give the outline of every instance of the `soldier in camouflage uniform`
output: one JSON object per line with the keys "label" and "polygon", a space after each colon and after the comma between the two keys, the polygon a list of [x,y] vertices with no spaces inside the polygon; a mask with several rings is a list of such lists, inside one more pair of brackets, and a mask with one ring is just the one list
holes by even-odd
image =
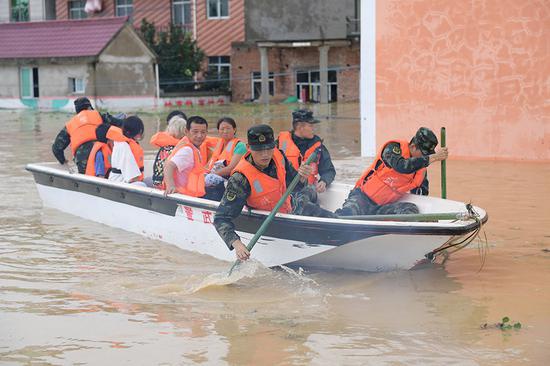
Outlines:
{"label": "soldier in camouflage uniform", "polygon": [[[390,202],[385,204],[379,205],[370,197],[358,185],[366,183],[373,172],[381,167],[386,167],[394,170],[394,176],[409,174],[413,174],[427,167],[432,163],[446,159],[448,155],[448,151],[446,147],[435,151],[438,141],[436,135],[429,129],[422,126],[417,132],[408,145],[409,154],[407,158],[403,156],[402,145],[398,142],[392,141],[384,145],[380,156],[382,161],[378,160],[369,168],[370,172],[364,177],[363,182],[358,182],[355,188],[351,191],[342,208],[337,210],[336,215],[341,216],[387,214],[412,214],[420,212],[415,204],[408,202]],[[427,178],[427,174],[423,173],[424,175],[421,184],[411,189],[410,193],[424,195],[428,195],[429,191],[429,183]]]}
{"label": "soldier in camouflage uniform", "polygon": [[[67,161],[64,155],[64,150],[71,144],[70,136],[65,126],[58,134],[52,146],[52,152],[60,164],[65,164]],[[86,167],[89,155],[94,145],[95,139],[81,144],[76,150],[73,158],[79,173],[84,174],[86,170]],[[121,127],[123,120],[112,116],[107,113],[103,113],[101,116],[103,123],[97,129],[98,136],[104,135],[102,139],[98,137],[98,140],[102,140],[102,142],[106,142],[105,134],[110,126],[113,125]],[[89,99],[85,97],[81,97],[76,99],[74,102],[76,114],[80,113],[81,111],[93,108]]]}
{"label": "soldier in camouflage uniform", "polygon": [[[250,254],[236,233],[233,220],[241,214],[243,208],[252,193],[250,182],[242,172],[236,171],[230,177],[224,194],[214,218],[214,225],[217,231],[230,250],[235,249],[237,257],[242,260],[248,259]],[[333,213],[323,209],[316,203],[317,193],[313,185],[307,186],[307,178],[312,172],[311,167],[302,164],[297,172],[286,157],[281,153],[284,161],[286,188],[298,173],[301,177],[300,182],[296,187],[292,196],[292,214],[325,217],[334,217]],[[261,154],[274,154],[275,142],[272,128],[266,125],[258,125],[250,128],[247,133],[249,148],[253,151],[243,157],[258,170],[258,174],[264,174],[272,178],[277,179],[277,168],[272,156],[261,155],[262,161],[255,162],[252,153],[265,151]],[[239,164],[236,169],[239,170]]]}

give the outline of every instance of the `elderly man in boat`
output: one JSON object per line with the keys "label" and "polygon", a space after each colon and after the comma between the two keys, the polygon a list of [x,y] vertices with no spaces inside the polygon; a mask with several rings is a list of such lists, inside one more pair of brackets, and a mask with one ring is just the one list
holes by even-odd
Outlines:
{"label": "elderly man in boat", "polygon": [[303,164],[296,170],[285,156],[276,146],[272,128],[267,125],[256,125],[248,129],[247,136],[249,150],[238,163],[229,179],[225,192],[215,215],[214,222],[215,228],[230,250],[235,249],[237,258],[241,260],[249,259],[250,253],[235,231],[234,219],[240,215],[245,204],[250,208],[268,211],[272,210],[283,195],[290,183],[297,174],[300,176],[300,183],[296,186],[295,193],[285,201],[279,212],[324,217],[333,217],[332,213],[323,209],[316,203],[316,194],[314,186],[307,186],[308,178],[312,172],[311,166]]}
{"label": "elderly man in boat", "polygon": [[397,201],[408,192],[416,194],[427,195],[429,185],[426,168],[432,163],[444,160],[448,157],[448,151],[446,147],[435,150],[438,143],[437,137],[429,128],[421,127],[410,141],[392,140],[385,143],[382,147],[369,168],[364,171],[349,194],[341,209],[335,210],[338,216],[385,214],[414,214],[419,213],[419,209],[414,203]]}

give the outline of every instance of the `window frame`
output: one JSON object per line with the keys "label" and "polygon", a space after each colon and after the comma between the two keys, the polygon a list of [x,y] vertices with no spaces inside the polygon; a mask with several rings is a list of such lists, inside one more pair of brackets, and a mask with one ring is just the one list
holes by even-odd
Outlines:
{"label": "window frame", "polygon": [[[226,67],[228,68],[228,73],[229,83],[231,80],[231,60],[230,56],[208,56],[208,62],[207,69],[209,73],[212,66],[215,66],[217,70],[217,80],[223,80],[219,77],[221,74],[221,70]],[[227,57],[229,61],[227,62],[222,62],[222,57]],[[217,62],[211,64],[210,60],[214,58],[217,58]]]}
{"label": "window frame", "polygon": [[[192,0],[171,0],[171,4],[172,24],[177,25],[187,30],[191,30],[193,26],[193,10],[192,6],[193,6]],[[176,23],[176,6],[181,6],[183,13],[181,18],[184,23]],[[189,23],[185,23],[186,14],[185,10],[187,4],[188,5],[189,13]]]}
{"label": "window frame", "polygon": [[[69,77],[69,90],[70,94],[85,94],[86,84],[84,80],[84,78],[74,77]],[[79,90],[78,85],[80,83],[81,88]]]}
{"label": "window frame", "polygon": [[[9,0],[9,21],[14,23],[19,22],[26,22],[30,21],[30,0],[26,0],[26,19],[20,19],[20,13],[18,13],[18,17],[17,20],[14,16],[14,6],[13,2],[18,0],[13,0]],[[19,0],[20,1],[25,1],[23,0]]]}
{"label": "window frame", "polygon": [[[120,0],[114,0],[115,12],[115,16],[119,17],[126,16],[127,16],[132,19],[134,8],[133,0],[122,0],[124,1],[130,1],[130,4],[119,4]],[[121,14],[120,15],[119,10],[123,8],[126,13],[128,8],[130,9],[130,13]]]}
{"label": "window frame", "polygon": [[[204,0],[206,1],[206,13],[207,19],[211,20],[222,19],[229,19],[230,17],[230,1],[228,0]],[[209,6],[211,1],[215,1],[217,6],[216,5],[218,15],[216,16],[211,16],[210,13],[210,6]],[[221,15],[221,3],[222,1],[226,1],[227,3],[227,15]]]}
{"label": "window frame", "polygon": [[[68,19],[78,20],[81,19],[87,19],[88,17],[87,13],[84,11],[86,2],[85,0],[69,0],[67,6],[68,15]],[[79,2],[79,3],[83,2],[83,4],[81,8],[75,8],[77,9],[71,8],[72,3],[73,4],[77,2]],[[72,14],[77,11],[76,10],[80,11],[78,13],[82,15],[84,16],[76,17],[72,17]]]}
{"label": "window frame", "polygon": [[[252,71],[251,74],[251,99],[254,100],[258,100],[261,96],[261,72],[256,71]],[[275,94],[275,77],[274,72],[269,72],[268,75],[268,92],[270,96],[274,96]],[[255,90],[255,86],[256,82],[260,84],[260,96],[259,94],[257,99],[254,94]]]}

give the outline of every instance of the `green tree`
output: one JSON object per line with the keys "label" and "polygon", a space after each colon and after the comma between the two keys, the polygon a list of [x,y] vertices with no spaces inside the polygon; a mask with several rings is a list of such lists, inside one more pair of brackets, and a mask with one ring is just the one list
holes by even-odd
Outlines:
{"label": "green tree", "polygon": [[194,90],[194,86],[193,75],[201,69],[201,64],[204,57],[203,51],[198,48],[196,41],[193,40],[190,34],[177,25],[171,24],[168,31],[158,31],[153,23],[143,19],[140,27],[140,31],[147,44],[156,52],[159,57],[159,80],[161,89],[165,92],[188,91]]}

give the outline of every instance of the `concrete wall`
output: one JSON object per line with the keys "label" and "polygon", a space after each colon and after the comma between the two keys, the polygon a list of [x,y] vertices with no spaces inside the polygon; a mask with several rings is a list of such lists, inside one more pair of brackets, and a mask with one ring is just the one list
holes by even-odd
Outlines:
{"label": "concrete wall", "polygon": [[341,0],[337,1],[331,0],[308,1],[300,0],[278,0],[275,5],[273,0],[245,0],[245,37],[247,41],[269,40],[274,41],[303,40],[332,39],[346,39],[346,17],[355,18],[354,0]]}
{"label": "concrete wall", "polygon": [[82,78],[85,83],[86,91],[84,94],[89,95],[93,90],[93,79],[91,76],[92,69],[91,64],[79,63],[81,64],[42,64],[38,65],[39,81],[39,88],[40,98],[48,98],[64,96],[80,96],[83,94],[74,94],[69,91],[69,78]]}
{"label": "concrete wall", "polygon": [[119,34],[105,50],[101,54],[98,62],[96,66],[96,90],[95,94],[99,97],[110,96],[154,96],[156,92],[156,84],[155,77],[154,60],[148,49],[142,43],[139,39],[129,28],[131,26],[125,26]]}
{"label": "concrete wall", "polygon": [[19,70],[18,66],[12,65],[0,65],[0,79],[2,82],[0,85],[0,98],[12,98],[14,97],[19,98],[20,94],[19,79]]}
{"label": "concrete wall", "polygon": [[30,21],[40,21],[45,19],[45,17],[44,0],[29,0]]}
{"label": "concrete wall", "polygon": [[550,160],[550,9],[547,2],[535,0],[474,1],[428,0],[406,2],[399,0],[377,1],[377,145],[391,138],[409,138],[419,126],[425,125],[438,131],[441,126],[447,126],[447,140],[452,156],[498,158],[541,159]]}
{"label": "concrete wall", "polygon": [[[317,47],[307,47],[303,48],[268,48],[268,58],[269,72],[275,73],[275,94],[271,100],[279,101],[296,94],[296,69],[319,69],[319,51]],[[359,99],[359,58],[360,54],[358,44],[354,44],[350,47],[331,47],[328,55],[328,67],[342,69],[337,73],[338,89],[338,101],[353,101]],[[234,45],[232,55],[232,101],[239,102],[251,99],[251,72],[260,72],[260,55],[257,47],[245,44]]]}
{"label": "concrete wall", "polygon": [[6,23],[10,21],[10,0],[0,0],[0,23]]}

